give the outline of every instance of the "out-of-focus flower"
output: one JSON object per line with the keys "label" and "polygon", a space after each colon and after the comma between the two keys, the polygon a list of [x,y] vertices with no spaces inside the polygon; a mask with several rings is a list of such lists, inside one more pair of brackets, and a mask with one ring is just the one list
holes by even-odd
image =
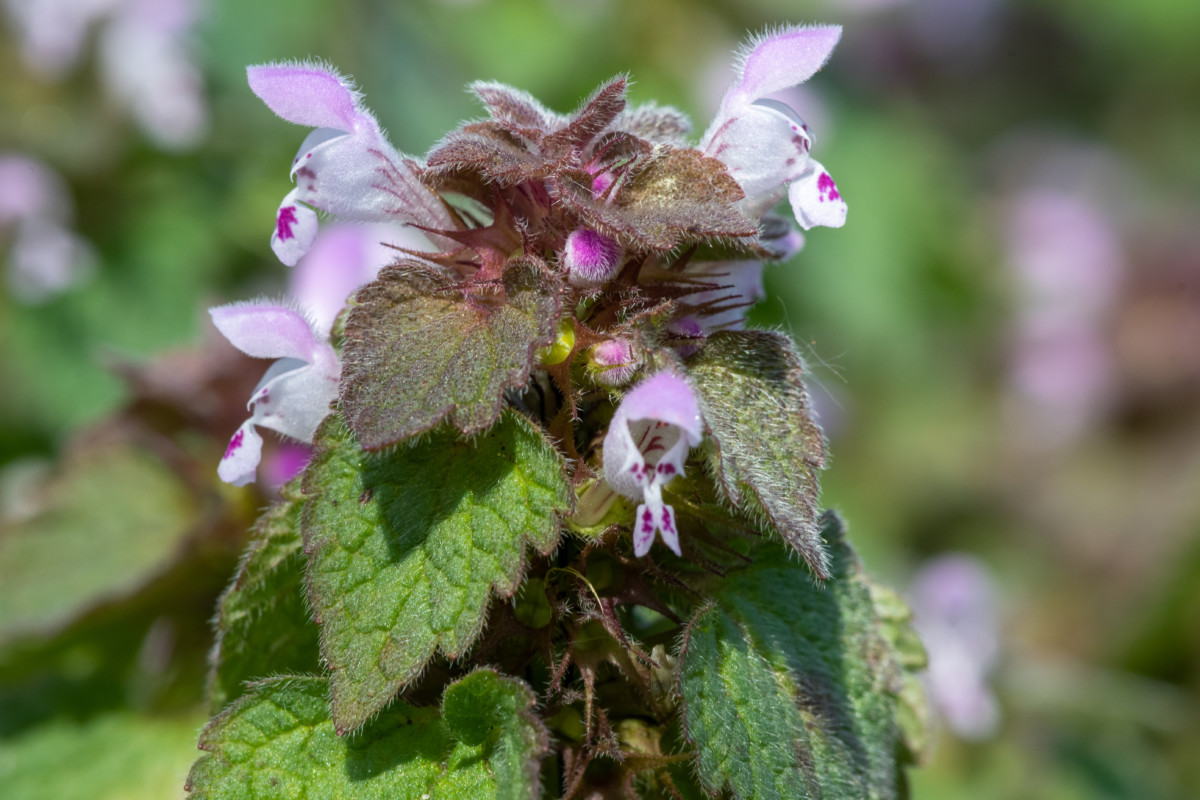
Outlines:
{"label": "out-of-focus flower", "polygon": [[[683,304],[693,309],[693,317],[699,329],[697,333],[705,333],[725,329],[734,330],[743,328],[750,308],[766,296],[763,275],[766,263],[761,259],[717,262],[699,261],[686,267],[683,273],[703,286],[712,286],[689,294],[682,300]],[[790,221],[773,214],[767,214],[761,221],[760,243],[773,253],[774,259],[782,261],[789,259],[803,247],[804,237]]]}
{"label": "out-of-focus flower", "polygon": [[189,39],[200,14],[201,0],[5,0],[6,7],[20,38],[22,56],[31,70],[50,80],[62,79],[79,61],[89,29],[99,25],[98,54],[102,76],[114,98],[129,110],[138,124],[157,145],[170,149],[190,148],[206,133],[208,116],[201,72],[192,56]]}
{"label": "out-of-focus flower", "polygon": [[662,488],[678,475],[682,475],[689,450],[702,442],[703,430],[697,399],[693,391],[684,379],[670,372],[660,372],[640,383],[624,396],[613,417],[604,441],[604,476],[609,486],[625,497],[643,501],[636,509],[633,536],[635,554],[641,557],[649,552],[657,531],[661,535],[664,543],[679,556],[681,551],[672,507],[663,503]]}
{"label": "out-of-focus flower", "polygon": [[120,102],[128,108],[140,126],[157,145],[170,149],[182,149],[194,146],[207,131],[208,113],[201,71],[191,56],[188,38],[198,16],[197,0],[128,0],[102,31],[99,41],[100,64],[109,89]]}
{"label": "out-of-focus flower", "polygon": [[290,170],[297,187],[286,195],[277,212],[270,244],[281,261],[291,267],[312,247],[319,226],[314,208],[347,220],[416,224],[431,229],[453,229],[451,216],[436,194],[418,180],[415,161],[397,152],[387,140],[373,114],[362,105],[361,98],[350,82],[331,68],[317,64],[299,63],[255,66],[247,69],[250,87],[277,116],[292,123],[315,128],[303,142]]}
{"label": "out-of-focus flower", "polygon": [[68,228],[71,212],[70,196],[61,178],[44,164],[19,154],[0,154],[0,237],[11,238],[8,259],[7,281],[15,296],[25,303],[40,303],[85,279],[94,270],[94,259],[90,245]]}
{"label": "out-of-focus flower", "polygon": [[704,154],[722,160],[747,195],[746,208],[753,216],[760,216],[787,195],[798,224],[805,230],[815,226],[839,227],[845,223],[847,207],[828,171],[810,156],[812,137],[807,126],[792,108],[767,96],[805,82],[824,65],[841,36],[840,26],[794,26],[767,33],[752,40],[741,55],[737,78],[725,95],[716,116],[699,145]]}
{"label": "out-of-focus flower", "polygon": [[1000,639],[994,590],[988,571],[977,559],[967,555],[951,554],[938,557],[925,564],[914,580],[910,595],[915,627],[928,652],[929,664],[926,680],[930,700],[953,731],[966,739],[984,739],[995,733],[1000,721],[999,705],[987,681],[999,653]]}
{"label": "out-of-focus flower", "polygon": [[398,248],[416,251],[426,251],[432,248],[428,238],[413,228],[391,223],[379,223],[362,225],[339,223],[323,228],[311,248],[290,274],[289,293],[312,320],[316,331],[321,335],[328,336],[337,316],[343,309],[350,294],[361,286],[373,280],[381,269],[404,255]]}
{"label": "out-of-focus flower", "polygon": [[1022,424],[1033,427],[1031,439],[1049,447],[1069,441],[1086,429],[1110,401],[1114,388],[1114,364],[1105,328],[1122,281],[1124,266],[1120,237],[1104,211],[1079,190],[1034,185],[1007,198],[1004,234],[1008,261],[1016,278],[1010,376],[1017,400],[1026,406]]}
{"label": "out-of-focus flower", "polygon": [[262,482],[272,489],[278,489],[301,473],[306,467],[311,459],[313,452],[312,447],[306,444],[290,441],[283,441],[263,457],[261,470]]}
{"label": "out-of-focus flower", "polygon": [[9,17],[20,38],[21,55],[28,67],[43,77],[54,80],[62,78],[79,60],[87,34],[91,26],[120,6],[125,0],[5,0],[5,7]]}
{"label": "out-of-focus flower", "polygon": [[222,480],[240,486],[253,482],[262,451],[262,440],[255,428],[259,426],[271,429],[301,442],[311,443],[319,422],[329,413],[330,403],[337,397],[340,363],[326,336],[318,333],[311,322],[293,308],[270,302],[233,303],[209,310],[215,326],[236,348],[253,357],[277,359],[268,369],[252,394],[248,404],[252,414],[232,437],[217,471]]}

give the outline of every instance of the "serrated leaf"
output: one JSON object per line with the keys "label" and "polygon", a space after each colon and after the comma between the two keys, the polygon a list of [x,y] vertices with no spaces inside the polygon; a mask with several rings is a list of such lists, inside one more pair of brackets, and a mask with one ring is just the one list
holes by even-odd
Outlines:
{"label": "serrated leaf", "polygon": [[467,170],[475,170],[486,179],[505,186],[543,177],[554,169],[555,164],[546,160],[528,140],[496,121],[470,124],[448,134],[428,156],[427,167],[433,174],[440,175]]}
{"label": "serrated leaf", "polygon": [[682,145],[691,131],[692,125],[686,114],[674,108],[651,102],[625,109],[614,121],[611,128],[626,131],[651,142],[675,145]]}
{"label": "serrated leaf", "polygon": [[481,631],[491,595],[511,596],[519,586],[527,544],[546,554],[557,546],[561,522],[571,502],[562,458],[542,434],[520,415],[510,411],[491,429],[467,442],[444,426],[413,444],[384,454],[364,453],[339,417],[331,415],[317,432],[315,456],[304,477],[305,506],[302,527],[309,563],[307,572],[311,604],[321,627],[322,653],[332,672],[333,714],[341,731],[356,728],[387,703],[397,691],[416,677],[437,651],[455,659],[467,651]]}
{"label": "serrated leaf", "polygon": [[505,391],[526,384],[538,350],[554,341],[561,311],[557,280],[529,261],[516,260],[505,270],[502,298],[467,300],[448,278],[428,270],[399,266],[384,269],[378,280],[360,290],[346,324],[342,396],[346,418],[365,448],[373,450],[392,445],[429,430],[446,418],[465,435],[487,429],[499,417]]}
{"label": "serrated leaf", "polygon": [[212,652],[209,679],[210,708],[216,713],[243,694],[245,683],[278,674],[316,673],[320,671],[319,632],[307,609],[303,579],[305,562],[300,526],[300,515],[303,501],[296,484],[284,488],[282,500],[267,510],[255,524],[250,542],[232,582],[219,601],[216,623],[217,640]]}
{"label": "serrated leaf", "polygon": [[683,245],[712,239],[756,241],[758,226],[736,206],[745,195],[720,160],[705,157],[695,149],[670,148],[639,171],[628,183],[617,191],[613,202],[594,199],[587,176],[567,174],[554,179],[550,184],[556,198],[589,225],[624,239],[633,239],[649,249],[667,251]]}
{"label": "serrated leaf", "polygon": [[699,395],[702,415],[709,430],[703,451],[720,490],[731,504],[765,520],[796,551],[822,580],[828,575],[828,559],[818,527],[819,471],[825,464],[824,436],[814,417],[803,382],[805,367],[789,338],[782,334],[764,331],[723,331],[712,334],[703,350],[687,362],[688,374]]}
{"label": "serrated leaf", "polygon": [[478,81],[470,84],[468,88],[485,106],[492,119],[511,128],[522,128],[546,132],[561,126],[563,120],[558,115],[544,107],[536,98],[524,91],[499,83]]}
{"label": "serrated leaf", "polygon": [[39,512],[29,519],[0,529],[0,642],[31,634],[48,635],[100,604],[127,597],[170,566],[175,560],[195,521],[195,507],[186,488],[158,458],[130,446],[105,444],[76,453],[48,488]]}
{"label": "serrated leaf", "polygon": [[851,548],[844,541],[836,515],[826,514],[823,531],[832,548],[831,579],[824,586],[814,582],[806,570],[773,544],[757,554],[755,564],[727,575],[716,592],[713,604],[700,611],[688,626],[680,655],[680,686],[686,735],[697,747],[699,776],[712,793],[728,788],[737,800],[869,800],[898,797],[896,695],[902,690],[901,671],[876,615],[868,583]]}
{"label": "serrated leaf", "polygon": [[568,124],[545,138],[541,144],[544,150],[554,153],[581,149],[608,127],[626,105],[625,93],[628,80],[622,76],[618,76],[600,87],[583,103],[581,107],[571,118]]}
{"label": "serrated leaf", "polygon": [[531,689],[523,682],[488,669],[478,669],[447,688],[443,697],[443,718],[448,729],[457,740],[469,745],[483,746],[497,783],[497,800],[519,800],[539,797],[539,758],[548,748],[548,735],[542,722],[533,712],[536,699]]}
{"label": "serrated leaf", "polygon": [[[435,708],[414,708],[398,700],[354,736],[339,737],[329,716],[327,681],[316,678],[283,678],[262,682],[215,720],[201,733],[200,746],[205,752],[187,777],[191,800],[291,800],[298,797],[317,798],[387,797],[397,800],[534,800],[537,796],[500,783],[505,772],[497,760],[515,757],[535,765],[542,752],[532,749],[503,753],[493,743],[473,746],[456,740]],[[516,747],[527,732],[512,737],[506,744]]]}
{"label": "serrated leaf", "polygon": [[126,712],[98,716],[83,723],[58,721],[40,726],[19,737],[0,739],[0,795],[11,800],[166,800],[183,797],[183,782],[195,753],[195,731],[203,720],[192,716],[178,718],[137,716]]}

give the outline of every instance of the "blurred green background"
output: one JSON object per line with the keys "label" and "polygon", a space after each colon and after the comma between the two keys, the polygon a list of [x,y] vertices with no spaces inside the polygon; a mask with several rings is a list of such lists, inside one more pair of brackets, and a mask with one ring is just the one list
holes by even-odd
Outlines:
{"label": "blurred green background", "polygon": [[[839,22],[846,32],[828,67],[787,99],[816,131],[815,149],[851,206],[845,229],[815,229],[792,262],[771,268],[754,323],[788,329],[806,351],[834,458],[824,477],[825,503],[842,511],[869,570],[906,592],[929,560],[951,551],[976,557],[994,592],[998,650],[987,677],[1000,717],[971,736],[941,725],[929,763],[911,774],[915,798],[1184,798],[1200,794],[1200,225],[1200,61],[1195,54],[1200,5],[1192,0],[725,0],[463,0],[388,2],[114,0],[106,6],[74,0],[6,0],[0,48],[0,156],[31,157],[62,177],[57,223],[89,244],[92,269],[52,297],[30,297],[13,274],[23,223],[2,221],[14,184],[0,186],[0,358],[0,780],[5,798],[178,797],[200,725],[208,619],[263,495],[218,484],[214,467],[264,364],[237,357],[205,328],[207,306],[284,289],[287,273],[268,249],[268,233],[304,130],[278,120],[245,88],[245,65],[289,58],[323,58],[355,78],[399,149],[419,156],[453,125],[480,112],[463,86],[476,78],[512,83],[564,112],[610,75],[631,72],[633,99],[668,102],[690,112],[700,136],[730,78],[730,53],[746,34],[780,22]],[[156,70],[162,52],[132,53],[118,36],[126,28],[161,35],[200,112],[181,133],[140,109],[137,92],[180,91]],[[32,56],[30,7],[87,20],[73,63],[49,67]]]}

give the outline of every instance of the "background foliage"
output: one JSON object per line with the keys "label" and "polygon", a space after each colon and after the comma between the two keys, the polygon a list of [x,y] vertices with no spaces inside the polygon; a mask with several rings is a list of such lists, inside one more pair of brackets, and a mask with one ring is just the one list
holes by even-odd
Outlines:
{"label": "background foliage", "polygon": [[[745,32],[780,20],[841,22],[847,29],[838,51],[797,103],[852,210],[845,230],[816,230],[791,264],[772,270],[757,322],[790,330],[808,360],[832,452],[822,503],[843,510],[866,569],[893,586],[907,587],[927,559],[950,550],[974,554],[988,567],[999,598],[1000,656],[992,677],[1003,717],[993,736],[970,743],[943,729],[929,766],[911,773],[915,797],[1166,798],[1190,796],[1200,781],[1200,430],[1200,202],[1200,65],[1192,53],[1200,6],[1180,0],[1128,4],[1117,0],[870,0],[698,2],[270,2],[247,4],[210,2],[193,34],[212,120],[198,146],[179,153],[156,149],[105,91],[92,57],[59,82],[36,76],[19,57],[13,25],[0,31],[0,149],[37,157],[63,174],[75,203],[74,228],[94,245],[98,265],[91,280],[37,306],[0,293],[0,781],[14,797],[162,797],[180,793],[202,719],[207,625],[265,495],[218,484],[214,467],[262,366],[222,349],[204,328],[205,307],[283,288],[286,272],[266,247],[271,220],[302,132],[274,118],[245,88],[244,65],[292,57],[323,56],[357,79],[398,147],[420,154],[457,121],[480,113],[462,87],[473,78],[510,82],[564,111],[608,76],[629,70],[634,100],[661,99],[707,120],[726,85],[728,54]],[[1050,288],[1030,278],[1029,258],[1081,265]],[[1100,230],[1036,210],[1082,207]]]}

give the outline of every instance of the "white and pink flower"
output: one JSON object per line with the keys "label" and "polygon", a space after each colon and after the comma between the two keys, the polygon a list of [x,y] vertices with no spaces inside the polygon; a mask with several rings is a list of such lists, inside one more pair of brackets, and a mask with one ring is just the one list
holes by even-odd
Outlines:
{"label": "white and pink flower", "polygon": [[633,538],[635,554],[640,557],[648,553],[657,533],[674,553],[682,555],[673,508],[663,502],[662,490],[672,479],[683,474],[689,450],[699,444],[703,437],[703,426],[696,395],[684,378],[665,370],[645,379],[625,395],[615,413],[604,441],[604,478],[611,488],[625,497],[643,501],[637,507],[634,521]]}
{"label": "white and pink flower", "polygon": [[807,126],[791,107],[769,96],[805,82],[825,64],[840,38],[840,26],[792,26],[757,36],[741,55],[736,82],[726,91],[716,116],[699,145],[704,154],[722,160],[745,193],[747,212],[759,217],[787,195],[797,222],[805,230],[816,226],[841,227],[846,220],[847,207],[831,175],[810,154],[813,138]]}
{"label": "white and pink flower", "polygon": [[416,161],[397,152],[386,138],[373,114],[362,105],[361,97],[350,82],[330,67],[309,63],[277,63],[247,68],[250,88],[277,115],[288,122],[315,128],[306,138],[292,164],[291,175],[297,184],[279,206],[270,245],[283,263],[292,267],[312,247],[318,228],[317,210],[348,220],[402,223],[443,230],[453,228],[451,217],[439,197],[418,180]]}
{"label": "white and pink flower", "polygon": [[259,301],[230,304],[210,309],[214,325],[236,348],[253,357],[277,359],[268,369],[247,402],[252,415],[232,436],[217,471],[222,480],[240,486],[254,481],[262,450],[262,440],[255,427],[268,428],[303,443],[311,443],[319,423],[330,411],[330,404],[337,396],[341,364],[326,335],[318,332],[312,322],[294,308],[276,303]]}

